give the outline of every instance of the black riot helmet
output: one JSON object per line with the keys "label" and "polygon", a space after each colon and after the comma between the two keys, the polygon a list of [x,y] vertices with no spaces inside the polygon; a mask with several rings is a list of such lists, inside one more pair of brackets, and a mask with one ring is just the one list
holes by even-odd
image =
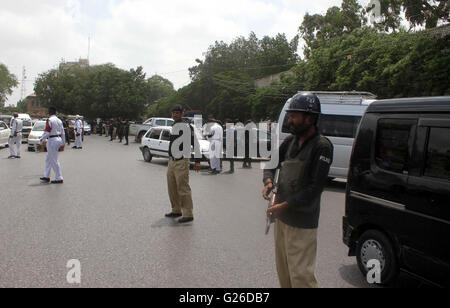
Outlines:
{"label": "black riot helmet", "polygon": [[321,114],[321,106],[319,98],[314,94],[310,93],[299,93],[292,97],[291,102],[286,112],[303,112],[315,114]]}

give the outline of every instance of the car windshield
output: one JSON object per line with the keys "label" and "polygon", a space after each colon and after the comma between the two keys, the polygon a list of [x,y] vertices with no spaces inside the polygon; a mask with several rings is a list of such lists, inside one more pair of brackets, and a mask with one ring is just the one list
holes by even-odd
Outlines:
{"label": "car windshield", "polygon": [[38,122],[34,125],[33,130],[34,131],[43,131],[45,130],[46,122]]}

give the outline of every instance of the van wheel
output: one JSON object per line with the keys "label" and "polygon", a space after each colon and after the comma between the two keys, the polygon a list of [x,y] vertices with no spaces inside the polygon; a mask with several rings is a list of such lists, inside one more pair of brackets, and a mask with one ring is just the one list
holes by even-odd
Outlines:
{"label": "van wheel", "polygon": [[150,150],[148,148],[144,148],[143,153],[144,160],[147,162],[151,162],[152,158],[152,156]]}
{"label": "van wheel", "polygon": [[369,261],[374,259],[380,261],[381,273],[381,284],[386,285],[392,283],[397,278],[399,271],[398,263],[393,246],[388,238],[382,233],[376,230],[369,230],[362,234],[358,241],[356,253],[358,266],[365,278],[369,270],[366,265]]}

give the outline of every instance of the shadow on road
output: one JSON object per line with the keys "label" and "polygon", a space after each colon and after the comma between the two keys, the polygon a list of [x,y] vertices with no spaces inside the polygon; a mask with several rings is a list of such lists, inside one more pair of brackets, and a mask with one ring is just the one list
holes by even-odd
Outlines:
{"label": "shadow on road", "polygon": [[41,187],[50,186],[53,184],[49,183],[35,183],[37,184],[33,184],[27,185],[30,187]]}
{"label": "shadow on road", "polygon": [[138,161],[146,165],[150,165],[148,166],[154,165],[166,167],[168,166],[168,160],[160,159],[154,159],[150,162],[149,163],[145,161],[142,159],[138,160]]}
{"label": "shadow on road", "polygon": [[339,268],[339,273],[342,279],[344,280],[351,285],[358,288],[362,288],[375,287],[375,285],[371,285],[366,282],[357,265],[358,264],[353,264],[355,265],[346,265]]}
{"label": "shadow on road", "polygon": [[182,227],[188,227],[192,225],[193,224],[180,224],[176,221],[178,220],[167,218],[163,218],[158,221],[154,223],[149,227],[153,228],[157,228],[172,227],[177,227],[175,228]]}

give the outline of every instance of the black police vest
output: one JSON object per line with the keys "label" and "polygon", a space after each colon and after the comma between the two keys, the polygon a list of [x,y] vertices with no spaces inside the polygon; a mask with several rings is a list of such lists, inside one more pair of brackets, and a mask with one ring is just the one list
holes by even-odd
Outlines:
{"label": "black police vest", "polygon": [[[282,203],[288,200],[292,196],[300,191],[303,185],[304,187],[308,181],[309,173],[313,151],[322,137],[318,135],[304,144],[301,150],[296,157],[292,158],[291,159],[290,154],[294,146],[298,147],[298,139],[294,138],[289,146],[284,162],[282,163],[279,177],[278,188],[277,203]],[[321,194],[314,199],[307,201],[308,205],[296,204],[289,204],[289,208],[282,212],[279,218],[280,220],[289,225],[296,227],[310,229],[317,228],[320,212],[320,206]],[[303,206],[307,206],[313,208],[312,212],[306,213],[294,210]]]}

